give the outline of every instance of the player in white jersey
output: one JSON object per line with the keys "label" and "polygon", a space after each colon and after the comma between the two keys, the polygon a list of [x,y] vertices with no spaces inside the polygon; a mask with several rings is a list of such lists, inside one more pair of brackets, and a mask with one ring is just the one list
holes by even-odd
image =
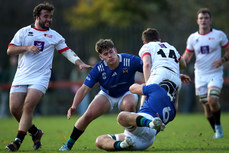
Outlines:
{"label": "player in white jersey", "polygon": [[35,24],[23,28],[18,31],[8,46],[7,55],[19,55],[18,62],[18,67],[12,85],[10,92],[10,111],[11,113],[19,123],[18,132],[15,141],[5,147],[10,151],[17,151],[22,143],[27,131],[31,134],[34,144],[33,149],[36,150],[40,148],[41,144],[40,140],[43,134],[43,131],[39,129],[34,125],[32,124],[33,112],[36,106],[39,102],[47,90],[51,74],[52,64],[54,52],[55,49],[66,57],[70,61],[74,64],[78,65],[80,69],[89,68],[92,66],[86,64],[80,60],[78,56],[66,45],[65,40],[62,36],[55,31],[50,28],[52,21],[54,10],[54,6],[51,4],[45,2],[40,4],[35,7],[33,12],[35,20]]}
{"label": "player in white jersey", "polygon": [[[175,83],[178,89],[177,88],[178,92],[181,86],[180,73],[180,67],[183,68],[187,67],[185,62],[178,52],[175,47],[171,45],[166,42],[161,42],[161,41],[159,33],[156,29],[148,28],[142,32],[142,40],[144,44],[140,50],[138,55],[142,58],[143,62],[143,72],[146,84],[151,84],[156,83],[158,84],[164,80],[169,80]],[[177,95],[172,95],[175,96]]]}
{"label": "player in white jersey", "polygon": [[[187,63],[190,61],[194,53],[196,58],[195,65],[195,81],[196,95],[199,96],[199,100],[202,104],[205,112],[205,115],[214,131],[214,135],[213,138],[222,138],[224,136],[222,126],[220,121],[221,109],[219,101],[220,94],[223,83],[223,65],[229,58],[229,43],[227,37],[224,32],[211,28],[211,12],[206,8],[201,8],[197,13],[197,23],[199,26],[199,31],[194,33],[190,35],[187,41],[187,45],[183,57]],[[221,47],[226,51],[223,57],[221,57]]]}

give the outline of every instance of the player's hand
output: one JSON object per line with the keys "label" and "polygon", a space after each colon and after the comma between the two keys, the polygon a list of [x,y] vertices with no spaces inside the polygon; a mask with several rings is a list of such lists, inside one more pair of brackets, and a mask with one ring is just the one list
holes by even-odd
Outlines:
{"label": "player's hand", "polygon": [[85,69],[94,68],[90,65],[88,65],[84,63],[80,65],[79,66],[80,70]]}
{"label": "player's hand", "polygon": [[180,74],[180,77],[183,84],[187,85],[191,82],[191,78],[187,75],[183,74]]}
{"label": "player's hand", "polygon": [[75,112],[76,108],[70,107],[68,111],[67,118],[70,119],[72,114]]}
{"label": "player's hand", "polygon": [[90,65],[86,64],[82,61],[81,60],[77,60],[76,63],[78,66],[80,70],[85,69],[94,68]]}
{"label": "player's hand", "polygon": [[28,51],[34,54],[35,55],[39,53],[40,52],[39,47],[35,46],[28,46]]}
{"label": "player's hand", "polygon": [[223,64],[223,62],[220,58],[219,60],[214,61],[212,64],[213,67],[218,68]]}

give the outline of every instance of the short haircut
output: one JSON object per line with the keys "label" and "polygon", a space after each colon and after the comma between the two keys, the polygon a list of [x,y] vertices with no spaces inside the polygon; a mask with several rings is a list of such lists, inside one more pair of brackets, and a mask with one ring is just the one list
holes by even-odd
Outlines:
{"label": "short haircut", "polygon": [[112,40],[110,39],[101,39],[96,43],[95,47],[96,53],[97,51],[100,55],[104,50],[107,50],[111,48],[114,48],[114,44]]}
{"label": "short haircut", "polygon": [[197,13],[197,17],[200,13],[205,14],[209,14],[210,19],[211,17],[211,13],[209,9],[207,8],[201,8]]}
{"label": "short haircut", "polygon": [[147,28],[147,29],[143,31],[142,36],[142,41],[146,43],[148,43],[152,41],[160,41],[160,35],[157,29],[149,28]]}
{"label": "short haircut", "polygon": [[33,16],[35,20],[36,18],[36,16],[40,16],[41,11],[43,10],[47,10],[51,12],[55,10],[53,9],[55,9],[53,5],[47,2],[43,2],[45,3],[41,3],[36,6],[33,11]]}

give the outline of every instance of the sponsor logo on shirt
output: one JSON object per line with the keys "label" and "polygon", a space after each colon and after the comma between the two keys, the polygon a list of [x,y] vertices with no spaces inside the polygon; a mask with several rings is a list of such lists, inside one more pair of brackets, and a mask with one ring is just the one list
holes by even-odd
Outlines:
{"label": "sponsor logo on shirt", "polygon": [[207,38],[210,40],[216,40],[214,39],[216,38],[212,37]]}
{"label": "sponsor logo on shirt", "polygon": [[34,41],[34,46],[40,47],[38,48],[40,49],[38,50],[43,51],[45,42],[39,41]]}
{"label": "sponsor logo on shirt", "polygon": [[45,38],[46,37],[52,38],[53,35],[44,34]]}
{"label": "sponsor logo on shirt", "polygon": [[209,46],[200,46],[200,52],[203,54],[208,54],[210,49],[209,50]]}

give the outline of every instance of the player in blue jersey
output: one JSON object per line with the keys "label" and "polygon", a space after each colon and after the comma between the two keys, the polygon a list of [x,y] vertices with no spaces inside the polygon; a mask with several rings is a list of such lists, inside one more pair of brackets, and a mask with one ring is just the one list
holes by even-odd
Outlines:
{"label": "player in blue jersey", "polygon": [[[141,108],[137,113],[131,112],[127,112],[123,111],[118,115],[117,119],[120,125],[126,128],[125,129],[124,133],[117,134],[113,135],[103,135],[99,136],[96,140],[96,146],[101,149],[109,151],[114,150],[122,150],[126,149],[135,150],[142,150],[146,149],[152,145],[158,132],[164,130],[166,124],[167,124],[174,119],[176,114],[176,110],[175,105],[176,105],[175,96],[172,96],[177,94],[177,88],[176,84],[169,80],[165,80],[158,84],[142,85],[134,83],[130,88],[130,92],[134,93],[147,96]],[[183,83],[187,83],[191,80],[188,76],[181,74],[181,78]]]}
{"label": "player in blue jersey", "polygon": [[67,118],[69,119],[83,99],[86,95],[96,83],[100,84],[101,89],[95,97],[88,107],[87,111],[77,120],[75,124],[71,135],[67,143],[59,149],[60,151],[71,150],[71,149],[76,141],[81,135],[92,121],[102,115],[111,111],[114,107],[118,107],[119,110],[124,111],[131,112],[135,112],[138,99],[137,95],[130,92],[129,87],[135,82],[134,78],[136,72],[143,72],[143,65],[142,60],[138,57],[133,55],[125,54],[118,54],[116,49],[114,47],[114,43],[109,39],[100,39],[96,44],[95,48],[98,53],[101,60],[89,73],[84,82],[77,92],[73,101],[73,103],[68,112]]}

